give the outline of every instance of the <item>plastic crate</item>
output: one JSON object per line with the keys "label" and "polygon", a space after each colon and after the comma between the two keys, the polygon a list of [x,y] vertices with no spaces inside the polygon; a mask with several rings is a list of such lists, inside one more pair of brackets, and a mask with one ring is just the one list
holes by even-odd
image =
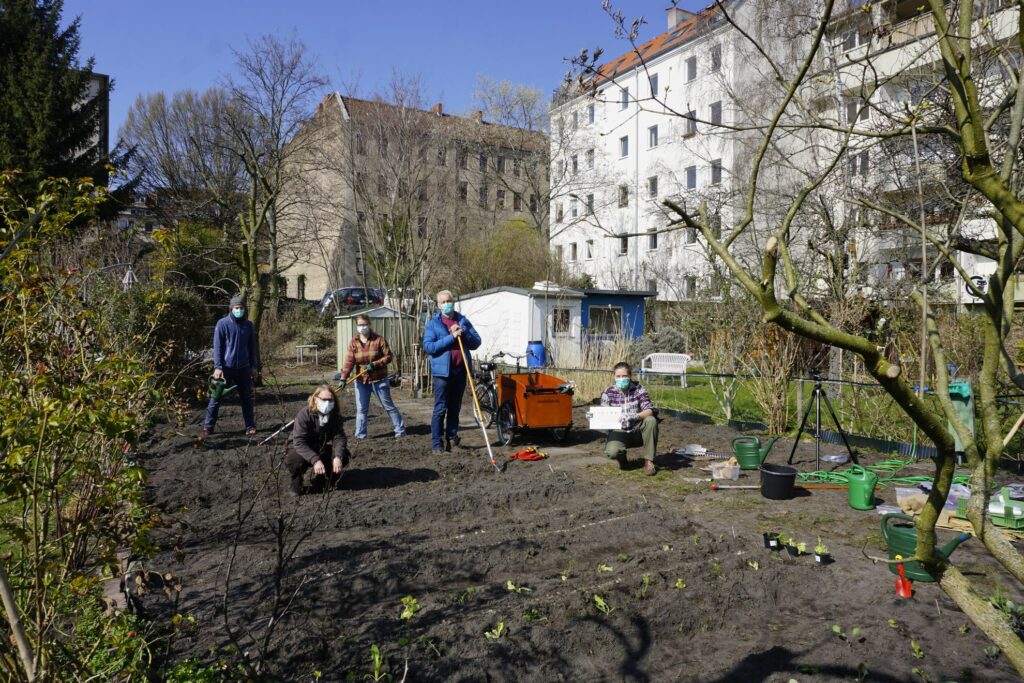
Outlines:
{"label": "plastic crate", "polygon": [[[993,497],[989,505],[989,518],[994,525],[1005,528],[1016,529],[1024,529],[1024,512],[1021,508],[1007,503],[1010,499],[1008,490],[1004,488],[998,495]],[[969,502],[969,497],[960,497],[957,502],[957,510],[955,514],[959,517],[966,518],[967,506]],[[997,509],[1002,509],[1001,513],[994,512]]]}

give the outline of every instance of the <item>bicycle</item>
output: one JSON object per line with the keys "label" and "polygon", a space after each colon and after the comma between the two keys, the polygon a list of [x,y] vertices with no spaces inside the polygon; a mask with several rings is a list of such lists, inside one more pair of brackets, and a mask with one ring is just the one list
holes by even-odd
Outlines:
{"label": "bicycle", "polygon": [[[496,386],[498,359],[508,357],[515,360],[517,374],[521,369],[521,361],[527,356],[511,354],[506,352],[497,352],[489,360],[478,363],[474,377],[477,402],[485,422],[483,427],[488,428],[494,425],[496,414],[498,410],[498,399]],[[474,419],[479,426],[480,421],[474,411]]]}

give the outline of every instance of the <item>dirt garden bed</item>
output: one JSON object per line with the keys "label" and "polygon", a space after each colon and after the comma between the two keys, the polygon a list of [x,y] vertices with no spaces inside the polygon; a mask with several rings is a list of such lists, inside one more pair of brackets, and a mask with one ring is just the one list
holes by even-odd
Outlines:
{"label": "dirt garden bed", "polygon": [[[340,491],[288,499],[279,467],[284,440],[258,448],[243,437],[237,404],[223,407],[219,433],[194,450],[199,410],[188,433],[161,431],[142,456],[152,502],[164,513],[168,526],[156,535],[162,548],[147,566],[172,575],[183,585],[177,608],[155,591],[144,602],[155,619],[185,614],[171,648],[171,658],[218,659],[237,645],[283,680],[362,680],[373,673],[371,645],[382,652],[381,672],[411,681],[790,681],[849,680],[1010,681],[1017,675],[937,586],[917,583],[912,600],[896,598],[893,575],[862,554],[884,555],[877,514],[849,509],[844,491],[818,490],[789,501],[767,501],[755,491],[710,492],[703,473],[669,452],[690,442],[725,451],[735,431],[668,418],[662,424],[660,473],[649,479],[637,468],[621,472],[604,458],[601,434],[576,430],[565,447],[547,448],[549,460],[511,463],[501,475],[488,466],[480,432],[464,419],[464,446],[440,458],[430,453],[428,401],[398,400],[409,425],[409,438],[394,440],[387,419],[374,404],[369,439],[352,444],[355,457]],[[258,412],[262,436],[294,417],[308,389],[303,386],[262,392]],[[961,546],[952,559],[987,587],[1019,602],[1019,596],[974,540]],[[782,531],[812,545],[819,535],[829,545],[836,563],[818,567],[812,558],[771,553],[762,546],[764,531]],[[801,444],[797,466],[813,469],[813,444]],[[792,442],[778,442],[769,460],[784,462]],[[278,548],[295,554],[282,568]],[[881,497],[892,503],[893,491],[881,490]],[[583,407],[574,418],[585,425]]]}

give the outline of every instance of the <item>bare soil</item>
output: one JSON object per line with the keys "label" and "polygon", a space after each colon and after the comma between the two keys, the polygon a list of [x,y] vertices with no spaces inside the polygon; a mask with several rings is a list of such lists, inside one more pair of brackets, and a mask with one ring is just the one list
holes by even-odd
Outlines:
{"label": "bare soil", "polygon": [[[230,401],[222,409],[218,433],[193,449],[201,421],[199,406],[187,430],[160,429],[141,459],[148,471],[151,502],[164,513],[168,526],[157,533],[160,550],[147,567],[173,576],[183,587],[177,607],[153,591],[146,606],[156,619],[175,612],[195,618],[171,643],[171,657],[213,660],[235,644],[282,680],[361,680],[373,671],[369,649],[375,643],[384,655],[383,672],[411,681],[856,681],[866,668],[868,681],[1017,681],[1014,671],[934,584],[915,583],[913,599],[896,598],[893,574],[864,555],[884,556],[878,514],[850,509],[844,491],[814,489],[787,501],[769,501],[755,491],[709,491],[706,472],[670,452],[689,443],[727,451],[734,430],[668,418],[662,421],[658,475],[650,479],[635,465],[624,471],[603,457],[603,435],[579,428],[566,444],[556,447],[539,435],[523,435],[509,447],[495,449],[500,462],[523,445],[537,444],[551,456],[540,462],[511,461],[500,475],[489,465],[481,433],[464,409],[462,447],[440,457],[430,454],[429,401],[397,397],[411,436],[395,441],[385,414],[373,403],[369,439],[352,443],[353,461],[339,489],[294,499],[284,496],[283,435],[262,448],[243,436],[239,407]],[[261,438],[294,417],[310,388],[305,385],[261,392],[257,410]],[[1019,602],[1014,585],[972,539],[952,556],[987,591],[1002,590]],[[764,549],[764,531],[780,531],[813,545],[821,535],[836,559],[829,567]],[[813,470],[813,443],[802,443],[795,464]],[[784,463],[793,442],[778,442],[768,460]],[[404,596],[414,597],[419,609],[408,619],[401,618]],[[894,491],[881,488],[879,498],[894,504]],[[585,408],[578,407],[574,421],[585,426]],[[349,394],[342,408],[350,418],[353,411]],[[907,473],[928,474],[928,462]],[[746,471],[738,483],[758,483]],[[278,549],[291,558],[281,568]],[[865,463],[883,457],[862,453]]]}

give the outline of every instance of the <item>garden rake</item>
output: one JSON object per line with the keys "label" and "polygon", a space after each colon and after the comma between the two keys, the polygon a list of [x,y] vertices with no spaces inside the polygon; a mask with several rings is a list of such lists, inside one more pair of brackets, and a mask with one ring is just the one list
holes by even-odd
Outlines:
{"label": "garden rake", "polygon": [[[473,399],[474,411],[483,434],[490,462],[497,472],[501,473],[503,471],[496,462],[494,454],[487,433],[482,413],[478,401],[472,376],[467,363],[466,366],[467,375],[469,382],[470,392]],[[456,337],[460,351],[464,360],[468,359],[467,358],[460,335]]]}

